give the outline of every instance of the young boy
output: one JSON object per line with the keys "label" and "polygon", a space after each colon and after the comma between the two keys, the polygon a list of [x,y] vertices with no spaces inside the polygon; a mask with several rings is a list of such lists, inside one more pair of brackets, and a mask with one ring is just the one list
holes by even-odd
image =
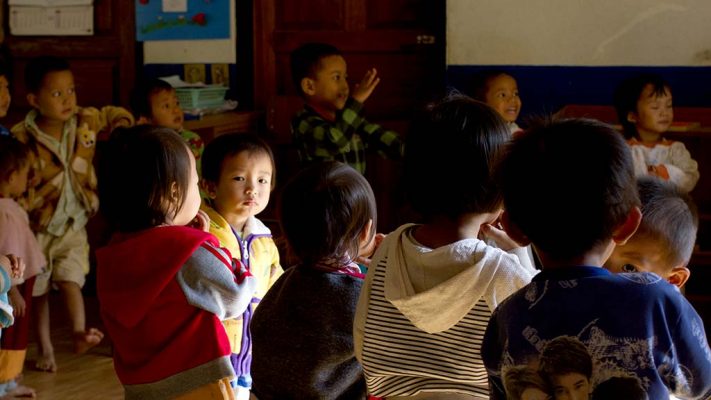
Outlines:
{"label": "young boy", "polygon": [[385,130],[378,125],[367,122],[362,115],[363,104],[370,96],[380,80],[375,69],[368,70],[360,84],[350,94],[347,79],[346,62],[338,49],[330,45],[321,43],[306,43],[291,53],[291,67],[292,77],[298,93],[304,99],[305,107],[292,120],[292,131],[303,164],[307,165],[319,161],[332,160],[343,161],[363,174],[366,168],[365,153],[366,148],[374,149],[383,155],[396,160],[402,158],[402,142],[395,132]]}
{"label": "young boy", "polygon": [[677,287],[682,288],[691,275],[687,265],[693,252],[698,226],[698,216],[696,207],[688,194],[683,193],[673,184],[651,177],[639,178],[637,185],[642,206],[642,220],[635,234],[624,245],[616,246],[604,267],[614,273],[625,272],[653,272]]}
{"label": "young boy", "polygon": [[205,145],[199,134],[183,129],[184,114],[174,88],[168,83],[160,79],[149,79],[138,85],[134,90],[131,97],[131,105],[137,124],[151,124],[171,128],[180,134],[187,143],[194,155],[198,166],[198,173],[200,173],[200,162]]}
{"label": "young boy", "polygon": [[73,75],[66,60],[43,55],[28,62],[25,72],[28,102],[34,109],[28,113],[24,121],[15,125],[11,131],[19,140],[29,145],[34,154],[32,169],[33,178],[26,199],[31,224],[48,262],[47,271],[37,276],[33,292],[36,303],[39,352],[36,368],[47,371],[57,371],[50,335],[48,294],[51,286],[58,287],[68,311],[74,335],[74,352],[82,353],[99,343],[104,334],[95,328],[86,329],[84,305],[81,290],[89,269],[89,249],[85,227],[88,220],[98,209],[97,184],[92,160],[94,155],[97,135],[102,131],[133,124],[133,117],[123,108],[107,106],[101,109],[77,107]]}
{"label": "young boy", "polygon": [[238,400],[248,398],[251,385],[252,336],[249,329],[254,311],[269,289],[282,274],[278,250],[269,228],[256,217],[267,206],[274,183],[275,166],[271,149],[264,141],[251,134],[228,134],[217,137],[206,147],[203,160],[203,177],[202,184],[206,199],[202,208],[210,218],[210,232],[218,238],[221,247],[228,249],[233,258],[239,259],[249,270],[255,280],[257,289],[249,307],[239,318],[223,321],[232,349],[231,359],[238,381],[235,390]]}
{"label": "young boy", "polygon": [[[546,344],[561,336],[574,336],[584,344],[593,360],[592,386],[611,375],[638,377],[651,399],[669,398],[669,392],[684,398],[705,399],[711,395],[711,354],[700,317],[677,289],[656,275],[648,273],[613,274],[601,267],[616,245],[622,245],[635,232],[641,218],[631,155],[621,135],[609,126],[592,120],[579,119],[544,122],[513,140],[502,160],[498,174],[504,198],[503,224],[510,236],[520,242],[530,241],[535,246],[544,268],[529,284],[512,295],[496,309],[488,325],[482,346],[482,354],[489,378],[492,399],[504,399],[505,395],[501,380],[502,371],[514,365],[531,365],[538,361]],[[570,148],[585,148],[586,152],[571,152]]]}

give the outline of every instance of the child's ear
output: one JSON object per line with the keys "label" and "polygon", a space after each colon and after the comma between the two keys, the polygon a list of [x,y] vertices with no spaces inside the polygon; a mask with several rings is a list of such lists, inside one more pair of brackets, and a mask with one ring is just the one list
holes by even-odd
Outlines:
{"label": "child's ear", "polygon": [[359,256],[369,257],[374,251],[375,237],[373,233],[373,220],[370,218],[366,225],[361,232],[359,236],[359,244],[360,252]]}
{"label": "child's ear", "polygon": [[204,179],[200,179],[200,188],[207,194],[210,199],[214,199],[216,196],[216,184],[213,182],[208,181]]}
{"label": "child's ear", "polygon": [[307,77],[303,77],[300,83],[300,84],[302,91],[306,94],[312,97],[315,93],[315,81],[311,78]]}
{"label": "child's ear", "polygon": [[616,245],[624,245],[627,241],[636,231],[642,219],[642,215],[641,211],[639,207],[635,206],[630,211],[627,217],[623,223],[615,229],[613,233],[612,238]]}
{"label": "child's ear", "polygon": [[501,213],[500,220],[503,228],[507,235],[513,240],[517,243],[522,246],[526,246],[531,243],[530,239],[519,229],[517,225],[512,222],[506,210]]}
{"label": "child's ear", "polygon": [[635,123],[637,122],[638,117],[636,113],[636,112],[629,111],[627,115],[627,121],[634,124]]}
{"label": "child's ear", "polygon": [[37,100],[37,96],[33,93],[28,93],[26,96],[26,98],[29,104],[34,108],[39,108],[39,105]]}
{"label": "child's ear", "polygon": [[690,271],[687,267],[679,266],[673,268],[666,278],[669,283],[676,286],[681,289],[685,284],[688,280],[690,276]]}

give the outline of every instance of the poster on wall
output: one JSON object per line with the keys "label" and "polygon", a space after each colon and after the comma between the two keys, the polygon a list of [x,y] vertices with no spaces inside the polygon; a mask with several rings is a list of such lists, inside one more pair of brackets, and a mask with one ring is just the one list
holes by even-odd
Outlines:
{"label": "poster on wall", "polygon": [[136,36],[138,41],[163,40],[219,39],[225,39],[230,37],[230,0],[136,0]]}

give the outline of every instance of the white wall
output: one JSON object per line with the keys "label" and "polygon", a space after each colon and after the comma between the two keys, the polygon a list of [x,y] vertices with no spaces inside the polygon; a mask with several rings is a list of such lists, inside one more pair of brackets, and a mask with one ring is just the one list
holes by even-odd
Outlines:
{"label": "white wall", "polygon": [[583,66],[690,66],[711,65],[711,0],[453,0],[447,0],[447,65],[560,65]]}
{"label": "white wall", "polygon": [[[236,27],[234,23],[230,26],[230,39],[198,40],[182,40],[148,41],[144,42],[144,64],[173,64],[196,63],[200,64],[207,63],[223,63],[232,64],[236,63]],[[230,0],[230,15],[235,15],[235,0]]]}

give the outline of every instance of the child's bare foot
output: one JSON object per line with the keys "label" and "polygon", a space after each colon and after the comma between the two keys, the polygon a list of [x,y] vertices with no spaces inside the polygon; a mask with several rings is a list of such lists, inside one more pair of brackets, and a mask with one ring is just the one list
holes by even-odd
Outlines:
{"label": "child's bare foot", "polygon": [[37,358],[35,365],[36,369],[46,372],[56,372],[57,368],[53,352],[42,354]]}
{"label": "child's bare foot", "polygon": [[82,354],[86,352],[93,347],[99,344],[102,339],[103,339],[104,335],[102,332],[95,328],[90,328],[85,332],[74,332],[74,352],[77,354]]}
{"label": "child's bare foot", "polygon": [[35,390],[29,387],[21,385],[18,385],[13,389],[6,394],[7,398],[36,398],[36,394]]}

